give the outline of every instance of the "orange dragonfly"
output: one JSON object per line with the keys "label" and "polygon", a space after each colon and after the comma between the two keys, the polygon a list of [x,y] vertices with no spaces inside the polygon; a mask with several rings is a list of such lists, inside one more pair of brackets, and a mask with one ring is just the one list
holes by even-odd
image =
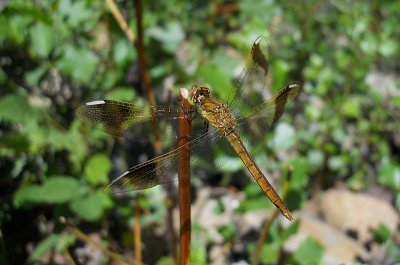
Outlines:
{"label": "orange dragonfly", "polygon": [[[249,130],[259,132],[264,132],[277,122],[284,112],[286,105],[294,99],[300,90],[299,85],[295,84],[286,86],[269,100],[262,102],[251,108],[249,102],[245,100],[244,95],[251,95],[251,91],[257,90],[261,91],[265,86],[266,77],[268,72],[268,61],[260,45],[262,39],[259,37],[254,43],[245,67],[242,71],[234,86],[232,97],[226,104],[212,96],[208,87],[202,86],[193,86],[188,93],[188,101],[197,114],[203,118],[207,125],[211,125],[209,129],[189,142],[190,148],[195,150],[200,145],[208,144],[224,137],[243,162],[257,183],[271,201],[287,219],[292,220],[292,216],[289,210],[250,155],[240,137],[239,129]],[[180,118],[178,114],[179,107],[158,107],[154,106],[140,107],[130,103],[120,102],[109,100],[100,100],[87,103],[76,111],[80,118],[109,133],[120,136],[130,129],[139,126],[145,122],[165,120],[176,120]],[[132,167],[113,180],[106,189],[110,190],[114,187],[121,191],[129,191],[149,188],[157,185],[176,180],[176,176],[171,174],[169,170],[175,166],[183,148],[178,148],[148,161]],[[260,100],[260,93],[250,98],[250,100]],[[233,113],[236,108],[240,109],[240,115]]]}

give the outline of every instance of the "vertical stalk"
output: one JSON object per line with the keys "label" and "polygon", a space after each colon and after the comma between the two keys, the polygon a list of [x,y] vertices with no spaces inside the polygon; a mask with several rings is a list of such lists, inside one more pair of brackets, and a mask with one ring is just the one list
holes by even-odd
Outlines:
{"label": "vertical stalk", "polygon": [[[142,23],[143,12],[141,0],[134,0],[136,18],[137,34],[137,38],[136,45],[138,57],[139,66],[140,74],[142,78],[145,91],[148,102],[150,106],[156,106],[156,103],[150,75],[148,70],[143,41],[144,37],[143,22]],[[172,208],[171,203],[165,203],[168,211],[166,218],[166,222],[169,229],[167,230],[169,242],[169,250],[174,261],[176,264],[176,249],[175,234],[173,229],[174,225],[172,214]],[[156,156],[161,155],[162,147],[160,130],[155,119],[151,121],[152,130],[154,134],[154,140],[153,145]],[[171,201],[172,195],[171,196],[172,190],[167,184],[166,192],[168,197],[166,201]]]}
{"label": "vertical stalk", "polygon": [[179,116],[178,147],[182,150],[179,155],[178,161],[179,191],[180,226],[180,246],[179,265],[188,265],[190,262],[190,253],[191,231],[191,217],[190,208],[191,204],[190,183],[190,150],[189,141],[191,126],[190,119],[186,118],[186,114],[185,111],[190,109],[190,105],[187,100],[187,95],[186,90],[181,89],[180,99],[182,108],[180,109]]}

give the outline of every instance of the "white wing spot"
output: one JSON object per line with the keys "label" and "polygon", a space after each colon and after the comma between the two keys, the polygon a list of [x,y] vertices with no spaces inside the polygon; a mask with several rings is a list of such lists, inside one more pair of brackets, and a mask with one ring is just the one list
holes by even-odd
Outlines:
{"label": "white wing spot", "polygon": [[95,101],[87,102],[86,105],[96,105],[105,104],[105,101],[103,100],[99,100]]}

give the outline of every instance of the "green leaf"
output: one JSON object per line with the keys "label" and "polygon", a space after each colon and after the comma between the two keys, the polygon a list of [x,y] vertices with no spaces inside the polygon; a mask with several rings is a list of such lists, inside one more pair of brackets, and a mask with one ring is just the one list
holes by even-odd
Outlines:
{"label": "green leaf", "polygon": [[283,122],[281,122],[276,126],[275,130],[274,135],[271,141],[269,142],[274,150],[287,150],[292,147],[295,143],[296,139],[296,135],[295,131],[292,126],[287,123]]}
{"label": "green leaf", "polygon": [[30,29],[29,34],[30,32],[31,47],[36,55],[40,56],[41,57],[48,57],[53,47],[54,43],[54,35],[49,25],[39,22],[38,22]]}
{"label": "green leaf", "polygon": [[308,162],[305,158],[301,157],[291,159],[291,163],[293,167],[293,171],[292,176],[290,183],[290,188],[293,189],[298,190],[303,189],[307,186],[308,182],[308,176],[307,174],[309,166]]}
{"label": "green leaf", "polygon": [[284,241],[289,237],[292,235],[296,234],[300,225],[300,219],[298,219],[291,223],[289,227],[288,227],[281,233],[281,237],[282,241]]}
{"label": "green leaf", "polygon": [[87,84],[89,84],[96,69],[98,62],[99,64],[99,59],[97,55],[93,52],[91,50],[79,48],[68,46],[63,56],[57,63],[58,67],[67,74],[81,82]]}
{"label": "green leaf", "polygon": [[14,195],[13,199],[13,203],[16,208],[18,208],[25,204],[30,203],[39,203],[43,201],[43,196],[42,189],[40,186],[36,185],[24,185],[19,188]]}
{"label": "green leaf", "polygon": [[184,39],[184,33],[182,27],[180,23],[176,21],[172,21],[168,23],[163,27],[157,26],[149,29],[147,32],[149,36],[151,36],[159,41],[162,45],[165,50],[171,53],[177,52],[176,51]]}
{"label": "green leaf", "polygon": [[174,265],[175,263],[173,259],[171,258],[173,257],[163,257],[159,259],[156,263],[156,265]]}
{"label": "green leaf", "polygon": [[237,228],[232,224],[227,224],[229,225],[225,225],[219,228],[218,231],[224,238],[225,241],[229,241],[235,238],[235,237],[237,233]]}
{"label": "green leaf", "polygon": [[318,264],[320,261],[324,252],[324,248],[319,244],[319,242],[312,238],[306,238],[308,239],[304,240],[297,250],[294,252],[293,257],[297,262],[298,264],[303,265],[309,265]]}
{"label": "green leaf", "polygon": [[20,123],[24,123],[30,121],[36,117],[36,110],[30,105],[25,97],[15,94],[7,95],[0,99],[0,119]]}
{"label": "green leaf", "polygon": [[98,220],[102,217],[105,208],[109,207],[106,196],[102,191],[103,190],[99,190],[95,192],[84,198],[80,197],[70,203],[70,209],[83,219],[89,222],[93,222]]}
{"label": "green leaf", "polygon": [[360,106],[360,102],[359,98],[351,97],[347,97],[347,99],[342,102],[341,106],[341,110],[343,114],[344,115],[351,118],[356,118],[360,116],[361,109]]}
{"label": "green leaf", "polygon": [[54,203],[64,203],[69,201],[75,198],[80,195],[82,188],[81,184],[75,179],[71,177],[61,176],[53,176],[46,180],[46,181],[42,187],[42,197],[45,202]]}
{"label": "green leaf", "polygon": [[279,258],[280,248],[281,247],[279,243],[278,242],[275,242],[271,243],[267,243],[262,246],[259,258],[261,263],[264,264],[276,264]]}
{"label": "green leaf", "polygon": [[50,235],[39,243],[29,257],[30,262],[31,261],[34,261],[40,257],[50,252],[57,244],[57,243],[61,238],[62,237],[58,234],[50,234]]}
{"label": "green leaf", "polygon": [[286,61],[280,60],[276,60],[273,65],[272,67],[273,71],[273,82],[272,86],[277,89],[281,89],[284,86],[287,79],[287,76],[290,69],[289,65]]}
{"label": "green leaf", "polygon": [[91,184],[95,185],[98,184],[104,184],[108,182],[108,172],[110,171],[111,167],[111,163],[107,156],[106,156],[102,154],[99,154],[92,156],[87,163],[85,167],[84,174],[85,179]]}
{"label": "green leaf", "polygon": [[215,64],[211,62],[206,62],[199,65],[196,75],[200,77],[206,84],[210,85],[214,92],[221,98],[227,99],[231,88],[231,81],[229,76],[225,75],[223,71]]}
{"label": "green leaf", "polygon": [[42,65],[31,71],[28,71],[25,76],[25,80],[29,86],[38,86],[39,84],[39,82],[42,77],[48,70],[47,65]]}
{"label": "green leaf", "polygon": [[131,87],[114,87],[108,94],[107,92],[106,98],[112,100],[127,102],[129,102],[133,101],[134,97],[134,92]]}
{"label": "green leaf", "polygon": [[375,240],[376,241],[381,244],[387,241],[391,238],[391,231],[383,224],[379,224],[379,226],[372,232],[374,232],[374,236]]}
{"label": "green leaf", "polygon": [[395,163],[391,161],[390,161],[388,157],[384,157],[382,160],[381,165],[379,171],[379,176],[378,180],[380,184],[390,187],[391,189],[399,191],[400,189],[400,166]]}

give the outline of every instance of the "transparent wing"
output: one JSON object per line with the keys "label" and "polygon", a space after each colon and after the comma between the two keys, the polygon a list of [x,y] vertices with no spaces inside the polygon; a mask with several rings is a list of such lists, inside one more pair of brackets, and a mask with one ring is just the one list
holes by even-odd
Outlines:
{"label": "transparent wing", "polygon": [[177,177],[176,171],[179,158],[183,150],[186,150],[188,144],[190,147],[190,153],[197,152],[204,147],[209,145],[215,141],[222,138],[218,131],[214,130],[211,130],[193,139],[189,143],[169,152],[138,165],[134,166],[123,173],[109,184],[104,190],[108,192],[119,193],[136,190],[145,189],[169,182],[176,181]]}
{"label": "transparent wing", "polygon": [[262,102],[264,98],[260,97],[265,90],[268,72],[268,58],[267,60],[268,49],[267,42],[262,37],[258,37],[253,44],[252,48],[245,65],[239,76],[236,78],[231,95],[228,101],[230,108],[241,112],[245,111],[249,111],[251,106],[256,106]]}
{"label": "transparent wing", "polygon": [[78,117],[92,125],[106,132],[116,136],[121,136],[130,128],[134,125],[141,124],[152,119],[156,120],[174,120],[178,119],[178,108],[173,106],[157,107],[148,106],[146,107],[139,107],[130,103],[107,100],[99,100],[86,103],[87,104],[78,108],[77,113]]}
{"label": "transparent wing", "polygon": [[297,95],[300,91],[300,86],[296,84],[292,84],[284,88],[276,94],[269,100],[262,103],[255,107],[242,118],[239,118],[238,121],[239,125],[245,130],[249,129],[255,134],[257,139],[261,136],[277,122],[281,117],[284,112],[287,105],[292,102]]}

